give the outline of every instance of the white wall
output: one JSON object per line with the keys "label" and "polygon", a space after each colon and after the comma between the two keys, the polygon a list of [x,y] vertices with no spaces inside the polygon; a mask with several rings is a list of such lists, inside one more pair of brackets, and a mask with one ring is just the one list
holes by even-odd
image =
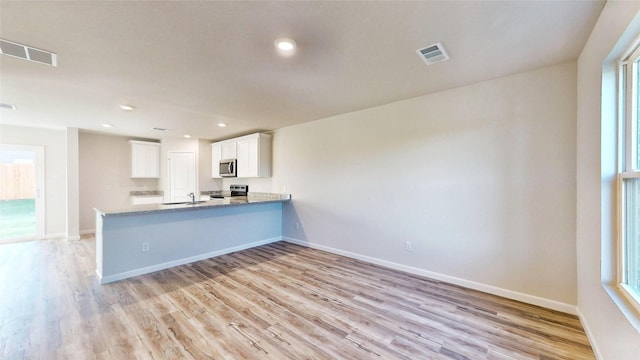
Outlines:
{"label": "white wall", "polygon": [[0,143],[7,144],[37,145],[44,146],[45,158],[45,227],[44,231],[45,237],[64,237],[66,229],[66,159],[67,154],[66,135],[66,131],[62,129],[58,130],[50,129],[20,127],[7,125],[0,125]]}
{"label": "white wall", "polygon": [[66,223],[66,238],[69,240],[75,240],[80,239],[79,232],[79,132],[78,128],[66,128],[66,167],[67,171],[66,176],[66,212],[67,216]]}
{"label": "white wall", "polygon": [[[499,79],[277,130],[274,137],[274,164],[273,191],[280,192],[285,188],[293,196],[293,206],[287,209],[283,226],[283,235],[305,242],[460,279],[466,283],[502,289],[511,294],[542,298],[545,305],[571,311],[576,303],[575,218],[575,161],[576,63],[568,63]],[[413,252],[404,251],[405,240],[413,242]]]}
{"label": "white wall", "polygon": [[578,111],[577,134],[577,225],[578,303],[584,325],[598,354],[600,359],[638,359],[640,352],[640,333],[632,327],[606,291],[604,286],[614,280],[613,271],[615,252],[614,244],[615,234],[614,216],[615,210],[614,175],[616,171],[616,108],[615,59],[640,31],[640,18],[636,15],[640,9],[640,2],[628,2],[608,1],[578,61]]}
{"label": "white wall", "polygon": [[130,179],[131,169],[130,144],[127,142],[133,138],[86,133],[79,133],[79,172],[80,226],[81,232],[92,232],[95,228],[95,216],[93,208],[97,208],[105,210],[124,208],[129,205],[129,192],[137,190],[160,190],[157,179]]}

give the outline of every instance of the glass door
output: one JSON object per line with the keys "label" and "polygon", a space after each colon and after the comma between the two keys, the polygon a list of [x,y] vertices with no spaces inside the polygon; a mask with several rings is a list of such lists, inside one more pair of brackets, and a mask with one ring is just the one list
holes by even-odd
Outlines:
{"label": "glass door", "polygon": [[38,146],[14,145],[0,144],[0,243],[43,238],[43,201],[44,177],[42,164],[43,160],[43,148]]}

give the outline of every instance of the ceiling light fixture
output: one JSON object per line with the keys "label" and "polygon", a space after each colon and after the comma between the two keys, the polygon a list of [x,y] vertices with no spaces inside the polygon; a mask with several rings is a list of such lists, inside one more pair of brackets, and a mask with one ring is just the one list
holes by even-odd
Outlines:
{"label": "ceiling light fixture", "polygon": [[184,138],[191,138],[191,136],[187,134],[186,135],[185,133]]}
{"label": "ceiling light fixture", "polygon": [[225,123],[218,123],[217,125],[220,127],[225,127],[228,125]]}
{"label": "ceiling light fixture", "polygon": [[121,107],[119,108],[125,111],[131,111],[135,109],[135,107],[130,105],[122,104],[118,106]]}
{"label": "ceiling light fixture", "polygon": [[283,56],[292,56],[295,51],[296,46],[296,42],[292,39],[286,38],[279,38],[281,39],[277,39],[274,43],[279,54]]}
{"label": "ceiling light fixture", "polygon": [[113,126],[113,125],[106,123],[101,124],[102,127],[107,128],[112,128]]}

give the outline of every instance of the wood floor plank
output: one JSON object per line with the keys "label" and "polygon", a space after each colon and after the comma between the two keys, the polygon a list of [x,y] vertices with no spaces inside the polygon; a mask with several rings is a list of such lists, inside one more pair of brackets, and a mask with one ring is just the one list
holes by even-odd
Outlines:
{"label": "wood floor plank", "polygon": [[345,257],[284,242],[279,242],[100,286],[95,277],[95,239],[89,237],[75,241],[49,240],[0,245],[0,359],[358,359],[539,359],[595,359],[592,350],[577,317]]}

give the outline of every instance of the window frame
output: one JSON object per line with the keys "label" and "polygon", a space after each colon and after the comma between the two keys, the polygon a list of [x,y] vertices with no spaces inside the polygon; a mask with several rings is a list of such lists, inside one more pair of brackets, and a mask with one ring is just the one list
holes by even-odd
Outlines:
{"label": "window frame", "polygon": [[640,155],[638,155],[638,132],[640,125],[638,121],[640,120],[638,102],[640,79],[640,37],[633,44],[623,55],[618,63],[618,114],[619,124],[618,179],[617,183],[618,203],[617,209],[618,227],[618,237],[616,247],[617,258],[616,265],[616,286],[623,297],[629,303],[636,313],[640,315],[640,292],[627,285],[626,272],[626,233],[627,229],[626,218],[626,181],[640,179]]}

